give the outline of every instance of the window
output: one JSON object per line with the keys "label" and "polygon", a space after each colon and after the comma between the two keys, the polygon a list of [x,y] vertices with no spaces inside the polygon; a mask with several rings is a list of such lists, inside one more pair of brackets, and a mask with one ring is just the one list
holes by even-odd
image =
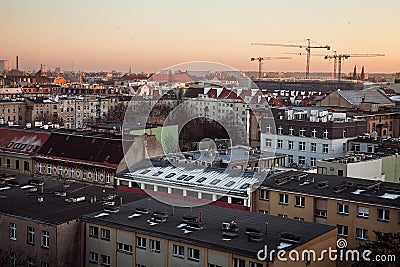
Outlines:
{"label": "window", "polygon": [[156,252],[159,253],[160,251],[160,241],[156,240],[152,240],[151,238],[150,243],[150,248],[152,252]]}
{"label": "window", "polygon": [[304,221],[304,218],[300,217],[294,217],[294,220]]}
{"label": "window", "polygon": [[94,175],[94,181],[97,182],[98,180],[98,172],[95,172]]}
{"label": "window", "polygon": [[298,164],[301,165],[305,165],[306,163],[306,161],[305,156],[299,156],[298,159]]}
{"label": "window", "polygon": [[380,221],[384,221],[388,222],[389,220],[389,210],[379,209],[377,209],[378,216],[378,220]]}
{"label": "window", "polygon": [[264,189],[260,189],[259,194],[259,199],[262,200],[268,200],[269,198],[268,191]]}
{"label": "window", "polygon": [[287,218],[288,216],[289,215],[283,214],[278,214],[279,217]]}
{"label": "window", "polygon": [[305,136],[306,130],[305,128],[301,128],[299,131],[299,136]]}
{"label": "window", "polygon": [[327,144],[323,144],[323,153],[327,154],[328,152],[329,154],[329,145]]}
{"label": "window", "polygon": [[325,210],[315,210],[315,215],[316,217],[327,218],[327,211]]}
{"label": "window", "polygon": [[360,144],[352,144],[351,150],[357,152],[361,151],[360,150]]}
{"label": "window", "polygon": [[98,229],[99,231],[98,227],[90,226],[89,227],[89,236],[94,238],[98,238]]}
{"label": "window", "polygon": [[10,223],[10,239],[12,240],[16,240],[16,224],[14,223]]}
{"label": "window", "polygon": [[282,126],[279,126],[278,129],[278,134],[281,135],[282,133],[282,128],[283,130]]}
{"label": "window", "polygon": [[51,166],[49,163],[47,166],[47,174],[51,174]]}
{"label": "window", "polygon": [[136,264],[136,267],[147,267],[144,265],[140,264]]}
{"label": "window", "polygon": [[110,230],[101,228],[101,239],[109,241],[110,239]]}
{"label": "window", "polygon": [[286,194],[279,194],[279,204],[286,205],[288,204],[288,195]]}
{"label": "window", "polygon": [[249,263],[249,267],[263,267],[263,264],[262,263],[250,262]]}
{"label": "window", "polygon": [[20,168],[19,160],[15,160],[15,169],[19,170]]}
{"label": "window", "polygon": [[136,247],[146,249],[146,238],[142,237],[136,237]]}
{"label": "window", "polygon": [[304,142],[299,142],[299,146],[298,146],[300,151],[305,151],[306,149],[306,143]]}
{"label": "window", "polygon": [[34,243],[35,239],[34,241],[35,229],[33,227],[29,227],[28,225],[27,230],[27,243],[30,244],[34,244]]}
{"label": "window", "polygon": [[342,152],[346,152],[347,150],[347,145],[348,144],[344,143],[342,145]]}
{"label": "window", "polygon": [[348,215],[349,213],[349,208],[348,204],[346,204],[338,203],[337,206],[337,213],[340,214]]}
{"label": "window", "polygon": [[311,152],[316,152],[317,150],[317,144],[315,143],[311,143]]}
{"label": "window", "polygon": [[359,228],[356,228],[356,239],[365,240],[369,239],[368,238],[368,230]]}
{"label": "window", "polygon": [[173,253],[172,255],[176,257],[184,258],[184,247],[179,245],[173,244]]}
{"label": "window", "polygon": [[328,138],[329,131],[328,130],[324,130],[323,134],[323,138],[325,139],[329,139]]}
{"label": "window", "polygon": [[101,255],[101,265],[104,266],[110,266],[110,256],[106,255]]}
{"label": "window", "polygon": [[280,148],[280,150],[283,146],[283,140],[277,140],[277,148]]}
{"label": "window", "polygon": [[82,180],[86,180],[87,178],[87,171],[86,170],[82,170]]}
{"label": "window", "polygon": [[9,261],[9,266],[12,267],[16,267],[17,265],[17,259],[15,254],[12,254]]}
{"label": "window", "polygon": [[294,130],[293,127],[290,127],[289,130],[289,135],[293,135],[294,134]]}
{"label": "window", "polygon": [[70,178],[74,178],[75,176],[75,171],[72,167],[70,170]]}
{"label": "window", "polygon": [[188,259],[191,260],[195,261],[199,261],[200,257],[200,251],[197,249],[192,248],[188,248]]}
{"label": "window", "polygon": [[236,258],[233,258],[233,267],[245,267],[245,260]]}
{"label": "window", "polygon": [[117,243],[117,251],[124,253],[131,254],[132,254],[132,246],[127,244],[121,243]]}
{"label": "window", "polygon": [[89,255],[89,262],[91,263],[98,264],[98,253],[92,252],[90,250]]}
{"label": "window", "polygon": [[212,264],[208,263],[208,267],[222,267],[222,266],[214,264]]}
{"label": "window", "polygon": [[337,225],[337,235],[342,236],[343,236],[347,237],[348,235],[348,226],[342,225]]}
{"label": "window", "polygon": [[35,262],[33,258],[29,257],[28,256],[27,262],[27,266],[30,267],[34,267],[35,266]]}
{"label": "window", "polygon": [[264,214],[268,214],[268,211],[266,210],[261,210],[260,208],[259,213]]}
{"label": "window", "polygon": [[292,141],[288,141],[288,149],[291,150],[292,150],[294,146],[294,142]]}
{"label": "window", "polygon": [[111,177],[110,173],[107,173],[106,176],[106,183],[110,183],[111,181]]}
{"label": "window", "polygon": [[272,129],[271,125],[267,125],[266,128],[266,133],[271,133],[271,129]]}
{"label": "window", "polygon": [[293,164],[294,160],[293,155],[288,155],[288,164]]}
{"label": "window", "polygon": [[372,145],[367,145],[367,152],[370,153],[374,153],[374,146]]}
{"label": "window", "polygon": [[59,166],[58,169],[58,175],[62,176],[60,175],[62,175],[62,170],[63,170],[61,166]]}
{"label": "window", "polygon": [[312,133],[311,136],[311,137],[316,138],[316,133],[317,133],[316,129],[313,129],[311,133]]}
{"label": "window", "polygon": [[49,231],[42,231],[41,244],[41,246],[45,248],[49,248],[49,242],[50,236]]}
{"label": "window", "polygon": [[24,171],[29,171],[30,170],[29,163],[28,161],[24,161]]}
{"label": "window", "polygon": [[369,208],[367,207],[357,207],[357,216],[363,218],[368,218],[369,216]]}
{"label": "window", "polygon": [[344,171],[342,170],[338,170],[338,176],[344,176]]}
{"label": "window", "polygon": [[38,172],[41,173],[42,171],[42,165],[40,162],[38,165]]}
{"label": "window", "polygon": [[295,196],[295,206],[298,207],[305,207],[305,197],[301,196]]}
{"label": "window", "polygon": [[272,139],[267,138],[268,139],[265,139],[266,144],[265,142],[266,145],[264,146],[269,147],[273,146],[272,145]]}
{"label": "window", "polygon": [[316,165],[316,158],[314,157],[310,157],[310,165],[313,167],[317,166]]}

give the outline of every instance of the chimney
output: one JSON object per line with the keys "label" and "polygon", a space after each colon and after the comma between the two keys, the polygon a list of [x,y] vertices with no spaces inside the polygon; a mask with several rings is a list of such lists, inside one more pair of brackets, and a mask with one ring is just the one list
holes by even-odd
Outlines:
{"label": "chimney", "polygon": [[269,233],[268,232],[268,222],[265,222],[265,234]]}
{"label": "chimney", "polygon": [[360,73],[360,78],[361,80],[365,80],[365,77],[364,66],[362,66],[361,75]]}
{"label": "chimney", "polygon": [[16,56],[16,69],[18,72],[19,68],[19,58],[20,57]]}
{"label": "chimney", "polygon": [[353,80],[357,80],[357,68],[358,67],[354,66],[353,76]]}

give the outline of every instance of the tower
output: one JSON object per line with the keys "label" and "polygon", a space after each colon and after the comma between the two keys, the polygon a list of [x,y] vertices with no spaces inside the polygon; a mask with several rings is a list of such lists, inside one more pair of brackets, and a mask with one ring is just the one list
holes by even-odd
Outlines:
{"label": "tower", "polygon": [[364,67],[363,65],[362,68],[360,78],[361,80],[365,80],[365,76]]}
{"label": "tower", "polygon": [[357,80],[357,68],[358,67],[354,66],[353,76],[353,80]]}

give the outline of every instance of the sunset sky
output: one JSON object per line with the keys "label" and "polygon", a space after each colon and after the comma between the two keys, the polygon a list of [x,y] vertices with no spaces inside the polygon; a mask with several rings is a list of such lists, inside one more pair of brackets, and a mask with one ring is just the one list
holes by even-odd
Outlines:
{"label": "sunset sky", "polygon": [[[83,70],[90,71],[109,70],[128,71],[131,64],[133,72],[145,72],[156,71],[169,66],[189,61],[213,61],[225,64],[240,70],[257,70],[257,62],[250,62],[250,57],[267,56],[292,56],[292,60],[279,60],[266,62],[263,67],[263,71],[305,71],[305,56],[282,54],[286,52],[305,52],[297,48],[250,46],[251,42],[306,44],[307,37],[322,45],[329,45],[340,53],[384,53],[386,57],[366,58],[350,58],[343,63],[343,72],[351,72],[355,64],[360,67],[365,64],[366,72],[400,72],[400,35],[398,34],[400,1],[396,0],[375,1],[369,0],[336,1],[298,0],[281,0],[277,1],[256,0],[250,1],[218,0],[184,1],[171,0],[165,1],[146,1],[124,0],[109,1],[95,0],[55,0],[30,1],[0,0],[0,32],[1,36],[0,49],[0,59],[9,59],[14,69],[16,54],[20,59],[20,68],[26,70],[39,69],[41,63],[46,65],[46,69],[59,66],[67,70]],[[334,63],[314,55],[311,60],[311,72],[319,71],[330,72]],[[314,49],[314,53],[324,54],[330,52],[322,49]]]}

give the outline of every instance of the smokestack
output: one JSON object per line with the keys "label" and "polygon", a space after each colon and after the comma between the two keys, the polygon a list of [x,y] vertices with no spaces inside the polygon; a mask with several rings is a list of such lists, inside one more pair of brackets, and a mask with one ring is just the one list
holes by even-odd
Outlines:
{"label": "smokestack", "polygon": [[357,80],[357,68],[358,67],[354,66],[353,77],[354,80]]}
{"label": "smokestack", "polygon": [[361,80],[365,80],[365,76],[364,67],[363,65],[362,67],[361,76],[360,74],[361,78],[360,76]]}
{"label": "smokestack", "polygon": [[20,57],[16,56],[16,69],[18,72],[19,68],[19,58]]}

